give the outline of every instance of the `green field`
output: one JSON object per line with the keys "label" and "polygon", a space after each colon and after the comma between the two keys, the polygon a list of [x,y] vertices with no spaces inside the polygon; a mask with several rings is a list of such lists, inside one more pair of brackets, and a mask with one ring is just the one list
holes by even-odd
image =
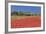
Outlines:
{"label": "green field", "polygon": [[38,16],[11,16],[12,19],[22,19],[29,18],[40,17]]}

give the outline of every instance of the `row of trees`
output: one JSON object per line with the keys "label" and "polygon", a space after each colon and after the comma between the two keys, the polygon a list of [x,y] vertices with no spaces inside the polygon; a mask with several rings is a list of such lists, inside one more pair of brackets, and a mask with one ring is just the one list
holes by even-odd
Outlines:
{"label": "row of trees", "polygon": [[13,15],[22,16],[40,16],[42,14],[35,14],[29,13],[27,14],[26,12],[26,14],[22,12],[13,12],[12,11],[11,16]]}

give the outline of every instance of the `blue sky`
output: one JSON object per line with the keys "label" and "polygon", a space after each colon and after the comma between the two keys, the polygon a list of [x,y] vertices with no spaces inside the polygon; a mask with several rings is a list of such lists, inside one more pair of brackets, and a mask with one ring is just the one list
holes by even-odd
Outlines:
{"label": "blue sky", "polygon": [[41,13],[41,7],[39,6],[21,6],[11,5],[11,11],[14,12],[14,11],[21,12],[19,11],[24,12],[28,12],[37,13]]}

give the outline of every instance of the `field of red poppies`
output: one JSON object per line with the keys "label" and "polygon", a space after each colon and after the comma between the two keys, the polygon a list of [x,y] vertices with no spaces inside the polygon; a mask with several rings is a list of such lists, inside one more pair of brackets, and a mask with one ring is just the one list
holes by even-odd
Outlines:
{"label": "field of red poppies", "polygon": [[11,20],[11,28],[27,28],[36,27],[40,27],[41,25],[41,17],[39,16],[15,16],[13,17],[12,15]]}

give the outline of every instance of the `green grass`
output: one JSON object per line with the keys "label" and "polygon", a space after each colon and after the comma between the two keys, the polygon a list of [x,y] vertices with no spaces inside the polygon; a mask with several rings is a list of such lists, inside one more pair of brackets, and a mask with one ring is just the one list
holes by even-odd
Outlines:
{"label": "green grass", "polygon": [[38,17],[40,16],[11,16],[12,19],[22,19],[29,18]]}

